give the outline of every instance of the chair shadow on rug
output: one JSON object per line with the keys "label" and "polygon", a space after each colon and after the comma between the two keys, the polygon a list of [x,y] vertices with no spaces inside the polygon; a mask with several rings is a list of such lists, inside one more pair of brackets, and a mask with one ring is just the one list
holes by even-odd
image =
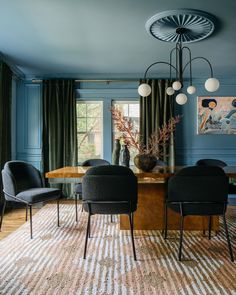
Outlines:
{"label": "chair shadow on rug", "polygon": [[169,208],[181,215],[180,224],[180,240],[178,257],[180,262],[182,257],[183,234],[184,222],[184,216],[191,215],[208,216],[209,224],[209,239],[211,239],[211,232],[212,216],[217,215],[221,215],[223,218],[224,225],[230,258],[233,263],[234,259],[225,215],[227,207],[228,193],[228,179],[221,167],[211,166],[206,167],[200,166],[185,167],[168,180],[168,193],[165,205],[165,220],[164,239],[167,239],[167,208]]}
{"label": "chair shadow on rug", "polygon": [[86,257],[87,243],[90,236],[90,224],[91,216],[95,214],[127,214],[129,218],[131,235],[134,260],[136,260],[136,256],[133,232],[133,212],[135,212],[137,208],[137,179],[132,170],[126,167],[114,165],[107,166],[102,166],[94,167],[88,170],[82,180],[83,192],[83,199],[84,209],[88,214],[88,218],[84,251],[84,260]]}
{"label": "chair shadow on rug", "polygon": [[18,202],[22,203],[26,205],[26,222],[28,218],[28,208],[29,206],[30,218],[30,235],[31,239],[33,238],[32,215],[32,205],[38,203],[44,202],[52,200],[57,200],[57,224],[59,228],[59,200],[61,196],[61,190],[53,188],[48,188],[44,187],[43,180],[40,171],[30,164],[22,161],[10,161],[5,163],[4,168],[2,171],[3,191],[4,195],[4,203],[3,205],[0,223],[0,232],[1,230],[6,203],[8,201]]}

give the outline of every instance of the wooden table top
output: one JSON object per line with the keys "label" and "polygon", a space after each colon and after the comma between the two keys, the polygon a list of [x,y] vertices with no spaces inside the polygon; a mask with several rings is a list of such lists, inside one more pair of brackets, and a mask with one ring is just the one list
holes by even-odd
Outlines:
{"label": "wooden table top", "polygon": [[[141,179],[146,178],[151,178],[155,179],[160,178],[165,179],[173,175],[178,171],[184,167],[185,166],[163,167],[157,166],[150,172],[145,172],[133,166],[131,168],[136,176]],[[55,178],[80,178],[84,176],[86,172],[90,167],[77,166],[75,167],[65,167],[54,170],[46,173],[45,177],[50,179]],[[227,176],[232,178],[236,177],[236,166],[225,166],[224,170]]]}

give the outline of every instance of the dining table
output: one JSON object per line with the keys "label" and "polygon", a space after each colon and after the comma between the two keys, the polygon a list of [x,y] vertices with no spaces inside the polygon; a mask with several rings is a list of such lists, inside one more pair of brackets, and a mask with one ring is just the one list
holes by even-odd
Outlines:
{"label": "dining table", "polygon": [[[176,166],[168,167],[156,166],[151,172],[145,172],[133,166],[130,168],[136,176],[138,181],[138,206],[136,211],[134,214],[134,230],[162,230],[164,227],[164,205],[167,192],[167,180],[171,177],[185,166]],[[46,173],[45,176],[50,183],[79,183],[82,179],[86,172],[86,171],[92,167],[77,166],[71,167],[68,166],[53,170]],[[204,216],[186,216],[184,226],[185,230],[207,230],[208,226],[208,219]],[[173,230],[179,229],[180,218],[179,214],[171,210],[168,210],[168,229]],[[236,178],[236,166],[225,166],[223,169],[229,178]],[[129,229],[129,223],[127,215],[120,215],[120,229],[125,230]],[[212,219],[212,230],[219,231],[219,217],[215,215]]]}

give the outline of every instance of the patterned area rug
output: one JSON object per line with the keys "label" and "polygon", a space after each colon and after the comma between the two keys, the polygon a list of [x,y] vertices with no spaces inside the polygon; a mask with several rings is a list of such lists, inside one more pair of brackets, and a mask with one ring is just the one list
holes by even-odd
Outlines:
{"label": "patterned area rug", "polygon": [[[222,231],[210,241],[199,232],[185,233],[183,258],[183,262],[177,262],[178,232],[171,231],[167,243],[163,239],[159,231],[135,231],[135,241],[138,261],[136,263],[133,259],[130,235],[128,231],[119,231],[119,224],[117,218],[112,224],[109,216],[93,216],[91,237],[88,244],[87,259],[83,260],[83,252],[87,214],[80,212],[78,224],[75,223],[74,208],[73,204],[61,204],[61,228],[56,227],[56,205],[49,204],[44,207],[33,217],[34,239],[30,241],[29,234],[29,223],[25,224],[0,242],[0,294],[34,294],[38,295],[53,294],[102,294],[136,294],[161,294],[236,294],[236,263],[231,263],[229,259],[227,245]],[[236,256],[236,207],[228,211],[228,223],[235,256]]]}

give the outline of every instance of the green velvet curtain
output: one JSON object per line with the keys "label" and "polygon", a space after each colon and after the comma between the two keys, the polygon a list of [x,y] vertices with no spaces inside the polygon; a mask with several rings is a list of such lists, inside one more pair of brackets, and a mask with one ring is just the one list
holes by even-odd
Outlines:
{"label": "green velvet curtain", "polygon": [[[174,110],[173,97],[166,94],[166,88],[170,85],[170,81],[165,79],[149,79],[145,80],[141,80],[140,83],[148,83],[151,87],[152,91],[149,97],[140,97],[140,133],[143,140],[144,144],[146,144],[151,133],[155,132],[165,123],[167,123],[170,118],[174,116]],[[175,156],[174,149],[174,135],[172,134],[170,139],[170,143],[164,150],[163,156],[162,160],[166,162],[170,165],[174,165]]]}
{"label": "green velvet curtain", "polygon": [[[2,61],[0,64],[0,169],[2,170],[4,165],[7,161],[11,160],[11,111],[12,89],[12,72],[10,68]],[[2,180],[0,176],[0,188],[1,200],[2,198]]]}
{"label": "green velvet curtain", "polygon": [[[77,142],[76,107],[74,80],[44,80],[43,83],[43,167],[44,173],[56,169],[66,166],[77,166]],[[63,194],[67,197],[71,197],[73,196],[71,184],[62,184]]]}

